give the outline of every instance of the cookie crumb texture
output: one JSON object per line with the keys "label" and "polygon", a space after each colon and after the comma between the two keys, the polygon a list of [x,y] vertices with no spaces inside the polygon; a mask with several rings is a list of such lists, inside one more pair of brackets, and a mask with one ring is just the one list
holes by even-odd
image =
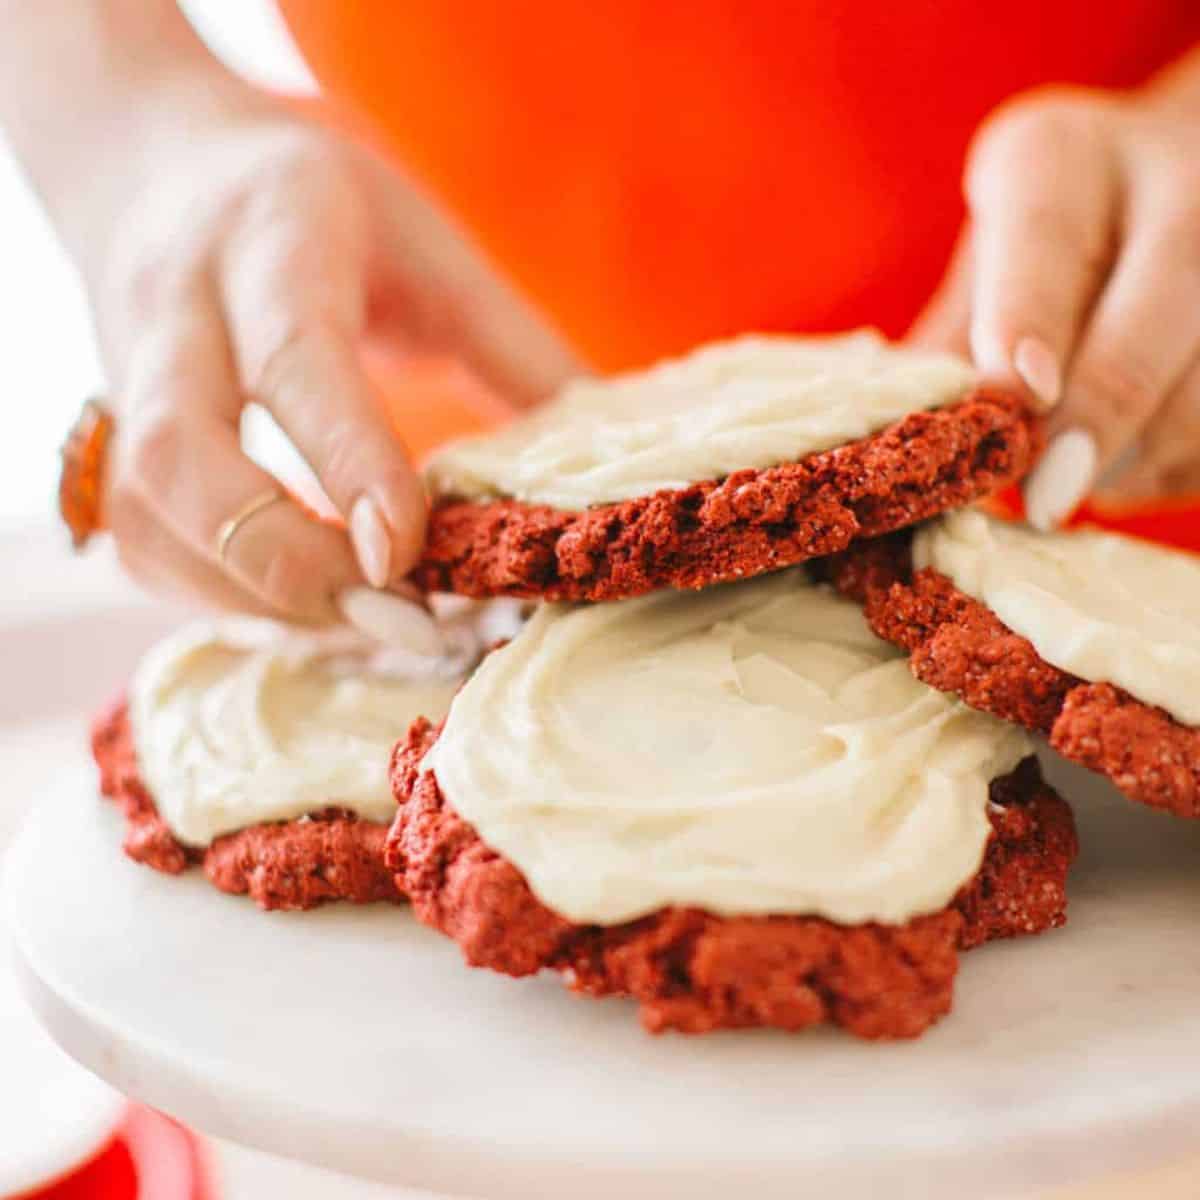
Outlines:
{"label": "cookie crumb texture", "polygon": [[1043,782],[1032,758],[992,786],[992,834],[982,869],[946,910],[897,926],[840,926],[815,917],[720,917],[695,909],[666,909],[636,921],[610,927],[571,924],[539,902],[515,866],[490,849],[444,799],[432,772],[420,773],[420,760],[436,738],[438,730],[422,719],[392,757],[392,780],[400,806],[385,852],[419,919],[457,941],[468,963],[520,977],[547,968],[558,971],[575,991],[592,996],[623,995],[638,1001],[644,1026],[652,1032],[704,1033],[720,1029],[768,1026],[793,1031],[829,1021],[868,1039],[915,1037],[950,1009],[959,951],[992,939],[1043,932],[1065,922],[1067,872],[1078,846],[1069,807]]}
{"label": "cookie crumb texture", "polygon": [[980,389],[944,409],[912,414],[871,437],[779,467],[735,472],[724,479],[576,512],[504,499],[489,501],[442,500],[431,511],[425,555],[412,576],[423,589],[477,596],[502,595],[572,601],[604,601],[635,596],[663,588],[692,589],[760,574],[843,549],[856,539],[881,535],[998,491],[1026,473],[1044,445],[1041,423],[1017,396]]}
{"label": "cookie crumb texture", "polygon": [[303,910],[334,900],[367,903],[378,901],[402,902],[404,897],[382,859],[387,826],[363,820],[344,810],[332,808],[300,820],[262,824],[219,837],[207,848],[186,847],[173,836],[140,778],[126,703],[122,700],[111,705],[92,725],[92,753],[99,768],[101,792],[117,804],[127,821],[123,849],[131,859],[165,873],[176,874],[199,864],[210,882],[221,891],[248,895],[261,909]]}
{"label": "cookie crumb texture", "polygon": [[1200,818],[1200,730],[1182,724],[1160,708],[1142,702],[1107,682],[1087,682],[1042,660],[1031,642],[1011,630],[988,607],[957,589],[947,577],[930,568],[913,572],[909,536],[901,534],[865,544],[815,566],[815,571],[861,605],[873,632],[909,652],[913,674],[934,688],[959,695],[970,706],[1040,733],[1066,758],[1107,777],[1129,799],[1185,817]]}

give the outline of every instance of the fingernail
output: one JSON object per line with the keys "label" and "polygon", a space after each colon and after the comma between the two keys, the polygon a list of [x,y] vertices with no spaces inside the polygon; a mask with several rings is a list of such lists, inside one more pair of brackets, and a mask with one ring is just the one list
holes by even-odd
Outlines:
{"label": "fingernail", "polygon": [[391,538],[377,504],[371,497],[364,495],[356,501],[351,511],[349,522],[349,535],[366,580],[375,588],[383,588],[388,582],[391,559]]}
{"label": "fingernail", "polygon": [[1036,528],[1046,531],[1056,528],[1079,506],[1093,484],[1098,460],[1098,450],[1093,436],[1084,430],[1074,429],[1060,434],[1052,440],[1047,450],[1024,484],[1024,495],[1028,520]]}
{"label": "fingernail", "polygon": [[389,646],[401,647],[423,657],[435,657],[444,653],[444,640],[435,622],[424,609],[391,593],[358,586],[342,592],[338,598],[338,606],[348,622],[368,637]]}
{"label": "fingernail", "polygon": [[1017,344],[1013,358],[1013,365],[1018,375],[1047,410],[1056,405],[1060,397],[1062,381],[1057,357],[1051,349],[1038,338],[1026,337]]}

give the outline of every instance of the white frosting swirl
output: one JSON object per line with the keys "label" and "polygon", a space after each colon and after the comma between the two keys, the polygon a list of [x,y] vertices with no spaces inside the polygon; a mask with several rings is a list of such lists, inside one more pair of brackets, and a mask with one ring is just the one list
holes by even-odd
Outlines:
{"label": "white frosting swirl", "polygon": [[1046,662],[1086,680],[1113,683],[1146,704],[1160,706],[1184,724],[1200,726],[1200,558],[1120,535],[1088,531],[1040,533],[1024,525],[1001,521],[973,509],[947,515],[918,532],[914,545],[914,562],[921,567],[931,566],[951,580],[959,590],[981,602],[1015,632],[1028,639]]}
{"label": "white frosting swirl", "polygon": [[544,904],[575,922],[619,923],[670,905],[695,905],[720,914],[817,914],[839,922],[900,922],[943,907],[978,870],[989,834],[988,785],[1032,751],[1024,734],[914,680],[902,655],[869,632],[858,608],[792,571],[688,594],[669,592],[597,606],[544,605],[512,643],[489,656],[453,702],[444,731],[422,765],[433,770],[447,799],[490,846],[516,864]]}
{"label": "white frosting swirl", "polygon": [[334,805],[375,821],[390,822],[396,810],[387,775],[391,748],[418,715],[440,720],[461,680],[432,672],[423,678],[399,677],[375,665],[376,649],[355,636],[289,633],[265,622],[229,621],[191,625],[155,646],[140,664],[130,688],[129,710],[140,773],[167,825],[181,842],[202,847],[220,835],[263,822],[298,818]]}
{"label": "white frosting swirl", "polygon": [[835,337],[750,336],[706,346],[679,360],[605,380],[582,380],[569,385],[553,403],[499,431],[454,442],[431,457],[426,474],[433,493],[471,498],[506,497],[573,511],[723,477],[739,469],[760,469],[797,460],[871,434],[914,411],[938,407],[960,398],[974,383],[973,369],[958,357],[889,344],[875,332],[866,330]]}

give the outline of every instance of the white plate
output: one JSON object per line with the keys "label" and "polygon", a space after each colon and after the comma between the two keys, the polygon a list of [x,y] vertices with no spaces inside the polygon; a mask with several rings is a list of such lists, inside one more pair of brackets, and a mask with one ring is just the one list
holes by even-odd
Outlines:
{"label": "white plate", "polygon": [[[27,1007],[5,962],[0,968],[0,1196],[20,1195],[64,1175],[95,1155],[113,1137],[127,1104],[114,1090],[70,1060],[48,1037]],[[0,927],[0,955],[7,957],[8,949],[4,932]]]}
{"label": "white plate", "polygon": [[1080,774],[1068,773],[1087,849],[1073,880],[1071,925],[1062,933],[976,950],[964,960],[954,1014],[917,1043],[868,1046],[833,1032],[651,1038],[640,1031],[631,1004],[573,998],[551,978],[519,982],[463,968],[454,947],[393,908],[331,907],[311,914],[269,915],[210,889],[201,877],[165,878],[120,857],[118,818],[98,801],[84,757],[65,746],[46,770],[46,797],[9,857],[6,902],[24,982],[43,1020],[67,1050],[119,1088],[213,1134],[379,1180],[482,1196],[664,1197],[817,1196],[996,1197],[1171,1158],[1192,1148],[1200,1109],[1200,938],[1200,827],[1136,809]]}

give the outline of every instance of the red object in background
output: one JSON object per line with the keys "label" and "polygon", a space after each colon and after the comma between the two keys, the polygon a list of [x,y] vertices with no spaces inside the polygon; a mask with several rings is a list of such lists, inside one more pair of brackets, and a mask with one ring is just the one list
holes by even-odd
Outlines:
{"label": "red object in background", "polygon": [[[823,331],[871,323],[894,335],[904,332],[940,278],[963,215],[961,173],[969,140],[985,115],[1013,94],[1047,83],[1132,87],[1200,41],[1200,5],[1194,0],[1009,0],[994,6],[971,0],[695,0],[687,5],[656,0],[505,0],[457,6],[438,0],[358,0],[353,4],[280,0],[287,23],[326,93],[328,115],[364,134],[417,173],[601,369],[629,367],[711,338],[749,329]],[[383,384],[398,426],[418,457],[450,433],[488,426],[498,418],[457,389],[396,375]],[[1141,507],[1086,506],[1075,520],[1200,551],[1200,497]]]}
{"label": "red object in background", "polygon": [[1192,496],[1156,501],[1150,504],[1111,507],[1092,501],[1085,503],[1072,521],[1072,525],[1091,525],[1200,553],[1200,498]]}
{"label": "red object in background", "polygon": [[968,142],[984,115],[1012,94],[1052,81],[1112,87],[1133,86],[1200,39],[1200,5],[1194,0],[903,0],[610,0],[484,0],[463,6],[439,0],[280,0],[288,25],[329,98],[372,126],[376,139],[420,176],[601,369],[622,368],[747,328],[821,331],[872,323],[895,335],[905,329],[940,278],[962,216],[961,171]]}
{"label": "red object in background", "polygon": [[131,1105],[125,1118],[109,1144],[88,1162],[53,1184],[9,1200],[216,1200],[199,1139],[169,1118],[141,1106]]}
{"label": "red object in background", "polygon": [[[1192,495],[1139,503],[1104,502],[1093,499],[1085,502],[1069,522],[1070,528],[1094,527],[1167,545],[1200,554],[1200,497]],[[986,503],[1001,516],[1016,520],[1025,514],[1020,494],[1016,488],[1009,488]]]}

